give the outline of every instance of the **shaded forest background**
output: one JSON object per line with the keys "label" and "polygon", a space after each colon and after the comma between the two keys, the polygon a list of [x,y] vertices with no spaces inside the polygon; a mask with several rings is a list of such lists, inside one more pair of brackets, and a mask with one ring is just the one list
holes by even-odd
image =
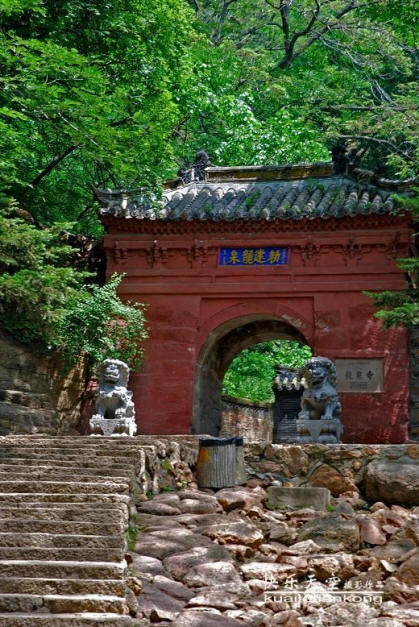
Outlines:
{"label": "shaded forest background", "polygon": [[[141,188],[158,200],[162,181],[175,175],[200,148],[208,151],[214,165],[270,164],[329,159],[332,146],[344,146],[353,161],[386,177],[399,179],[413,176],[417,169],[417,26],[414,0],[131,0],[0,0],[0,324],[22,340],[39,342],[47,351],[67,346],[70,361],[86,350],[95,364],[103,353],[117,353],[122,340],[120,327],[103,323],[100,350],[95,336],[82,325],[96,311],[88,283],[98,279],[80,251],[102,235],[92,186]],[[128,312],[119,311],[120,319],[126,319],[126,345],[147,334],[141,309],[141,336],[136,337]],[[119,307],[115,290],[103,295],[102,321]]]}

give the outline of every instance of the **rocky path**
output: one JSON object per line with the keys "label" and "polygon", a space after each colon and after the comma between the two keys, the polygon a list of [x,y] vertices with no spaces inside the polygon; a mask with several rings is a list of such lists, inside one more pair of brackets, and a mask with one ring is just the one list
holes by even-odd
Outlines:
{"label": "rocky path", "polygon": [[[246,624],[254,626],[285,626],[388,627],[419,626],[419,508],[386,507],[382,502],[369,506],[355,493],[348,493],[335,500],[333,505],[323,512],[308,508],[295,511],[274,509],[266,504],[266,491],[252,479],[248,487],[222,490],[215,493],[193,489],[161,494],[139,505],[136,519],[138,530],[131,566],[144,586],[138,598],[141,615],[153,624],[181,627],[232,627]],[[312,596],[305,601],[304,607],[290,607],[283,595],[287,588],[306,588],[311,585]],[[338,598],[339,591],[348,595],[344,601]],[[367,603],[368,592],[373,595]]]}

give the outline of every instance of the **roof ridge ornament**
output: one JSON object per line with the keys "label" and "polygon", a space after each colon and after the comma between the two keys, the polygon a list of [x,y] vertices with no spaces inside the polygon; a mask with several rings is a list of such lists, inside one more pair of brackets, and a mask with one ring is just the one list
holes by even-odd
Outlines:
{"label": "roof ridge ornament", "polygon": [[205,180],[205,172],[206,168],[212,166],[208,153],[204,150],[199,150],[195,155],[194,161],[191,165],[188,159],[186,162],[185,167],[179,169],[178,175],[182,180],[183,184],[186,185],[192,182],[197,181],[201,181]]}

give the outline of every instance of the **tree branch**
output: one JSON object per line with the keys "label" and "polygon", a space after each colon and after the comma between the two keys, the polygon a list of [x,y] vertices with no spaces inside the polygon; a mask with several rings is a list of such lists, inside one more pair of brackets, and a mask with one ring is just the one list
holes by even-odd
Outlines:
{"label": "tree branch", "polygon": [[339,137],[346,139],[353,139],[363,141],[372,142],[389,146],[396,152],[402,155],[406,160],[412,160],[412,155],[400,149],[400,145],[397,145],[390,141],[380,138],[368,136],[360,135],[346,135],[340,134]]}
{"label": "tree branch", "polygon": [[69,155],[76,150],[79,146],[79,144],[74,144],[69,146],[65,151],[58,156],[53,158],[47,166],[31,181],[30,186],[34,187],[40,183],[43,179],[46,176],[60,163]]}
{"label": "tree branch", "polygon": [[[290,66],[294,59],[298,57],[314,43],[318,40],[327,32],[333,30],[333,28],[339,25],[339,20],[347,14],[355,9],[359,7],[358,0],[352,0],[336,14],[333,22],[328,22],[313,35],[295,51],[295,46],[298,40],[311,32],[319,16],[321,6],[318,0],[314,0],[316,5],[311,18],[305,28],[296,32],[291,38],[289,31],[289,22],[288,13],[286,13],[286,23],[283,22],[285,56],[272,68],[274,71],[278,69],[286,69]],[[279,8],[282,17],[285,5],[282,4]],[[272,6],[269,0],[265,1]]]}

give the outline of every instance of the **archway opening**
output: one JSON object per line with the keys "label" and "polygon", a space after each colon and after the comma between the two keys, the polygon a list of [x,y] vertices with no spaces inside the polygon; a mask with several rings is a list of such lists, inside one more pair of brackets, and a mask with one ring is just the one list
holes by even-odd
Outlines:
{"label": "archway opening", "polygon": [[[262,359],[258,356],[253,360],[262,363],[267,361],[267,356],[270,363],[269,369],[259,373],[258,378],[256,364],[247,384],[251,385],[251,376],[259,379],[259,396],[267,387],[268,378],[272,373],[271,386],[274,375],[274,361],[276,353],[279,363],[287,351],[290,366],[293,358],[296,366],[304,359],[305,354],[309,357],[311,353],[307,340],[297,328],[272,316],[255,315],[237,320],[233,320],[221,326],[210,335],[198,359],[195,382],[193,432],[215,436],[219,435],[222,422],[222,404],[223,384],[226,376],[231,380],[231,364],[234,362],[233,368],[244,359],[239,355],[262,355]],[[292,357],[293,349],[298,349]]]}
{"label": "archway opening", "polygon": [[276,339],[255,344],[241,351],[231,362],[224,376],[223,383],[223,395],[241,398],[256,402],[274,402],[272,383],[276,374],[276,367],[279,365],[290,369],[301,368],[312,355],[309,345],[296,340],[282,339]]}

